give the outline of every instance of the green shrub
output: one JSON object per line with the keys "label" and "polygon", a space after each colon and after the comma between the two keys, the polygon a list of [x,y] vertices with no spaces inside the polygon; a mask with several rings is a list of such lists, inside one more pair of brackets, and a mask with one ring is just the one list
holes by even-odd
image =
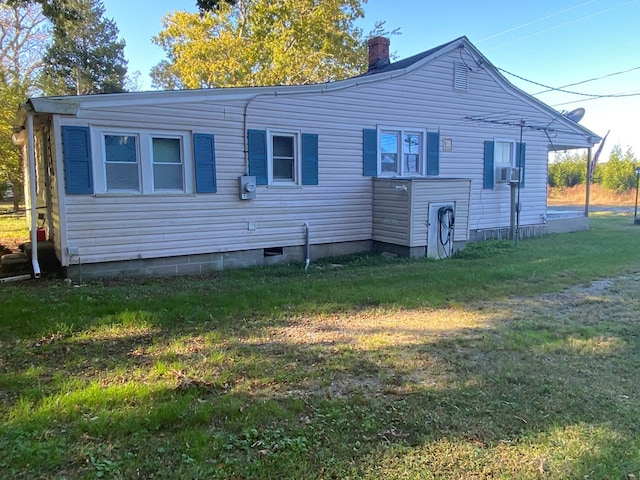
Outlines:
{"label": "green shrub", "polygon": [[608,162],[598,165],[596,170],[597,174],[596,179],[606,188],[612,190],[618,193],[624,192],[636,187],[637,181],[635,171],[636,166],[640,166],[640,164],[635,158],[630,147],[623,155],[620,147],[616,144],[611,153]]}
{"label": "green shrub", "polygon": [[585,183],[586,177],[586,172],[587,164],[586,153],[571,153],[565,152],[564,154],[560,154],[553,163],[548,166],[548,182],[550,186],[559,188],[570,187],[580,184]]}

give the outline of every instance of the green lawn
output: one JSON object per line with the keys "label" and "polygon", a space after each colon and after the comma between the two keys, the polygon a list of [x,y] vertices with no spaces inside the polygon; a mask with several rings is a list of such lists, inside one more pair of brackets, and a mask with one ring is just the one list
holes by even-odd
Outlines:
{"label": "green lawn", "polygon": [[0,478],[22,479],[47,478],[321,479],[536,478],[640,478],[640,228],[627,216],[592,216],[590,231],[523,240],[517,248],[509,241],[472,245],[455,259],[439,261],[357,256],[313,263],[307,272],[299,265],[229,271],[201,278],[157,279],[75,285],[55,280],[0,285]]}

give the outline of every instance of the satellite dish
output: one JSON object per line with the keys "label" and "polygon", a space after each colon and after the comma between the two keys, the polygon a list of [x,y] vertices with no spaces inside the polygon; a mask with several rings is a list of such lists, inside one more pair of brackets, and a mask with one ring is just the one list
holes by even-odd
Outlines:
{"label": "satellite dish", "polygon": [[576,123],[580,122],[580,120],[584,117],[585,113],[585,109],[583,108],[578,108],[568,112],[565,112],[563,115],[567,118],[571,120]]}

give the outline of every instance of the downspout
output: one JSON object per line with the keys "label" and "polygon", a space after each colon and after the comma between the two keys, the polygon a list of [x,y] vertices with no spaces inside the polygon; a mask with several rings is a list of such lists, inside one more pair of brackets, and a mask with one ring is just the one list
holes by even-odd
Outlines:
{"label": "downspout", "polygon": [[37,204],[36,181],[35,152],[34,131],[33,112],[29,111],[27,114],[27,132],[28,144],[27,148],[29,179],[30,181],[29,186],[31,226],[32,265],[34,278],[40,278],[41,273],[38,258],[37,227]]}
{"label": "downspout", "polygon": [[305,230],[305,243],[306,247],[305,252],[306,257],[305,264],[305,270],[306,272],[308,268],[310,263],[310,227],[308,222],[304,222]]}

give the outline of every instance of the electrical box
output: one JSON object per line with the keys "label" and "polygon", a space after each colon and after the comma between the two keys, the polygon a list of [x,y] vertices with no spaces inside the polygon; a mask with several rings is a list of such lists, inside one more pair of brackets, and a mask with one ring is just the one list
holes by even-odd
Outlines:
{"label": "electrical box", "polygon": [[248,200],[256,198],[256,176],[239,176],[240,198],[242,200]]}
{"label": "electrical box", "polygon": [[512,168],[511,167],[510,182],[511,183],[520,183],[521,179],[521,168],[516,167]]}

